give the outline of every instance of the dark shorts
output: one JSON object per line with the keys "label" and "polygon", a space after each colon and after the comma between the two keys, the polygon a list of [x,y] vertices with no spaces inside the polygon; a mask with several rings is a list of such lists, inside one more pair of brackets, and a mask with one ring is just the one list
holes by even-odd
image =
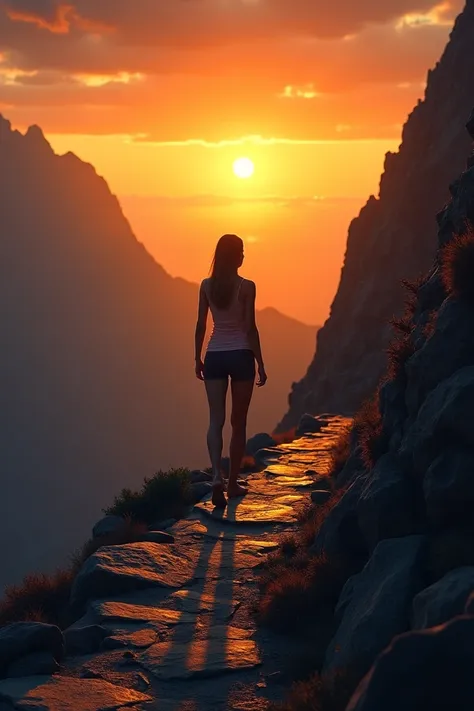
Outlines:
{"label": "dark shorts", "polygon": [[230,377],[233,381],[253,381],[255,378],[255,358],[252,350],[245,349],[246,350],[216,351],[211,351],[206,353],[203,372],[205,380],[226,380]]}

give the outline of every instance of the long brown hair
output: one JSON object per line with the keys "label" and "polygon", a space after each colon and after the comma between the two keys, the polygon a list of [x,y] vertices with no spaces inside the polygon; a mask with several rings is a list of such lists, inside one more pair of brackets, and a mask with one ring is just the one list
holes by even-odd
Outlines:
{"label": "long brown hair", "polygon": [[241,265],[243,260],[243,251],[244,247],[242,239],[234,234],[225,234],[219,240],[217,244],[211,267],[210,288],[210,297],[212,302],[220,309],[225,309],[229,307],[233,296],[235,285],[235,278],[238,269]]}

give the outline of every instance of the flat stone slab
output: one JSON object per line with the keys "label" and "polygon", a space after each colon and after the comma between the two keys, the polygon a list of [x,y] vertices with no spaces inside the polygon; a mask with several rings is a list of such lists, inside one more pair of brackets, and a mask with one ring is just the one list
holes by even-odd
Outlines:
{"label": "flat stone slab", "polygon": [[161,680],[186,680],[209,677],[214,677],[227,672],[235,672],[256,667],[262,663],[256,643],[247,638],[249,632],[230,627],[224,627],[211,630],[206,640],[198,640],[188,644],[181,644],[171,641],[155,644],[139,656],[137,660],[140,665],[149,671],[157,678]]}
{"label": "flat stone slab", "polygon": [[0,700],[6,701],[11,704],[19,711],[116,711],[142,703],[151,701],[152,697],[128,688],[119,687],[99,679],[81,679],[57,676],[58,677],[35,677],[16,679],[8,679],[0,682]]}
{"label": "flat stone slab", "polygon": [[187,583],[192,577],[194,567],[193,562],[199,553],[193,549],[187,550],[179,549],[174,545],[163,545],[147,542],[141,542],[118,546],[102,547],[86,561],[75,580],[71,596],[73,606],[81,607],[89,600],[103,598],[138,589],[155,586],[170,588],[178,588]]}
{"label": "flat stone slab", "polygon": [[212,613],[213,621],[224,621],[234,614],[239,604],[239,603],[229,599],[226,599],[193,590],[182,589],[174,593],[170,597],[171,603],[179,609],[179,614],[186,613],[190,614],[205,613]]}
{"label": "flat stone slab", "polygon": [[272,484],[281,487],[285,487],[297,489],[305,489],[310,488],[315,486],[315,481],[309,477],[303,476],[299,477],[277,477],[273,479]]}
{"label": "flat stone slab", "polygon": [[173,626],[185,622],[193,622],[194,616],[178,610],[159,608],[152,605],[144,605],[121,602],[110,602],[98,601],[91,604],[91,608],[98,621],[105,622],[117,621],[134,622],[146,622],[152,625],[165,626]]}
{"label": "flat stone slab", "polygon": [[226,524],[250,524],[267,525],[283,523],[292,523],[296,522],[296,514],[292,507],[285,505],[277,505],[273,502],[248,495],[242,499],[238,500],[238,504],[232,501],[224,510],[215,508],[210,501],[199,504],[194,508],[200,511],[203,515]]}
{"label": "flat stone slab", "polygon": [[157,642],[157,633],[151,629],[143,629],[132,632],[117,632],[103,640],[102,645],[102,649],[107,650],[126,648],[140,649],[147,648]]}

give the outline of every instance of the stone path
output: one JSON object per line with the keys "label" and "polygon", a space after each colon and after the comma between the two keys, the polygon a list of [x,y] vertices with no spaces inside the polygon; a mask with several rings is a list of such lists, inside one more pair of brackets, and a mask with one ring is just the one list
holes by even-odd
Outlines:
{"label": "stone path", "polygon": [[129,708],[135,711],[258,711],[267,708],[269,701],[281,699],[284,694],[284,670],[292,653],[291,642],[256,628],[253,612],[257,596],[258,572],[268,553],[278,545],[278,539],[295,525],[297,507],[309,499],[317,474],[327,474],[330,447],[348,420],[333,416],[320,433],[308,435],[294,442],[268,451],[266,471],[248,476],[249,494],[243,499],[231,502],[224,512],[214,510],[209,500],[196,505],[190,518],[176,523],[170,531],[175,537],[175,543],[167,546],[149,542],[101,549],[85,567],[75,587],[74,598],[85,614],[73,627],[77,629],[99,624],[107,634],[98,653],[78,657],[66,657],[59,676],[0,681],[0,707],[42,711],[110,711]]}

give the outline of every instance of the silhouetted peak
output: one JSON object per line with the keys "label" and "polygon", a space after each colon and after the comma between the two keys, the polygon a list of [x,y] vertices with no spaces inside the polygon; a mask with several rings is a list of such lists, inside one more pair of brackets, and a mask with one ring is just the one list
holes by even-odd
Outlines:
{"label": "silhouetted peak", "polygon": [[4,118],[2,114],[0,114],[0,134],[1,136],[4,132],[7,133],[11,132],[11,122],[5,118]]}

